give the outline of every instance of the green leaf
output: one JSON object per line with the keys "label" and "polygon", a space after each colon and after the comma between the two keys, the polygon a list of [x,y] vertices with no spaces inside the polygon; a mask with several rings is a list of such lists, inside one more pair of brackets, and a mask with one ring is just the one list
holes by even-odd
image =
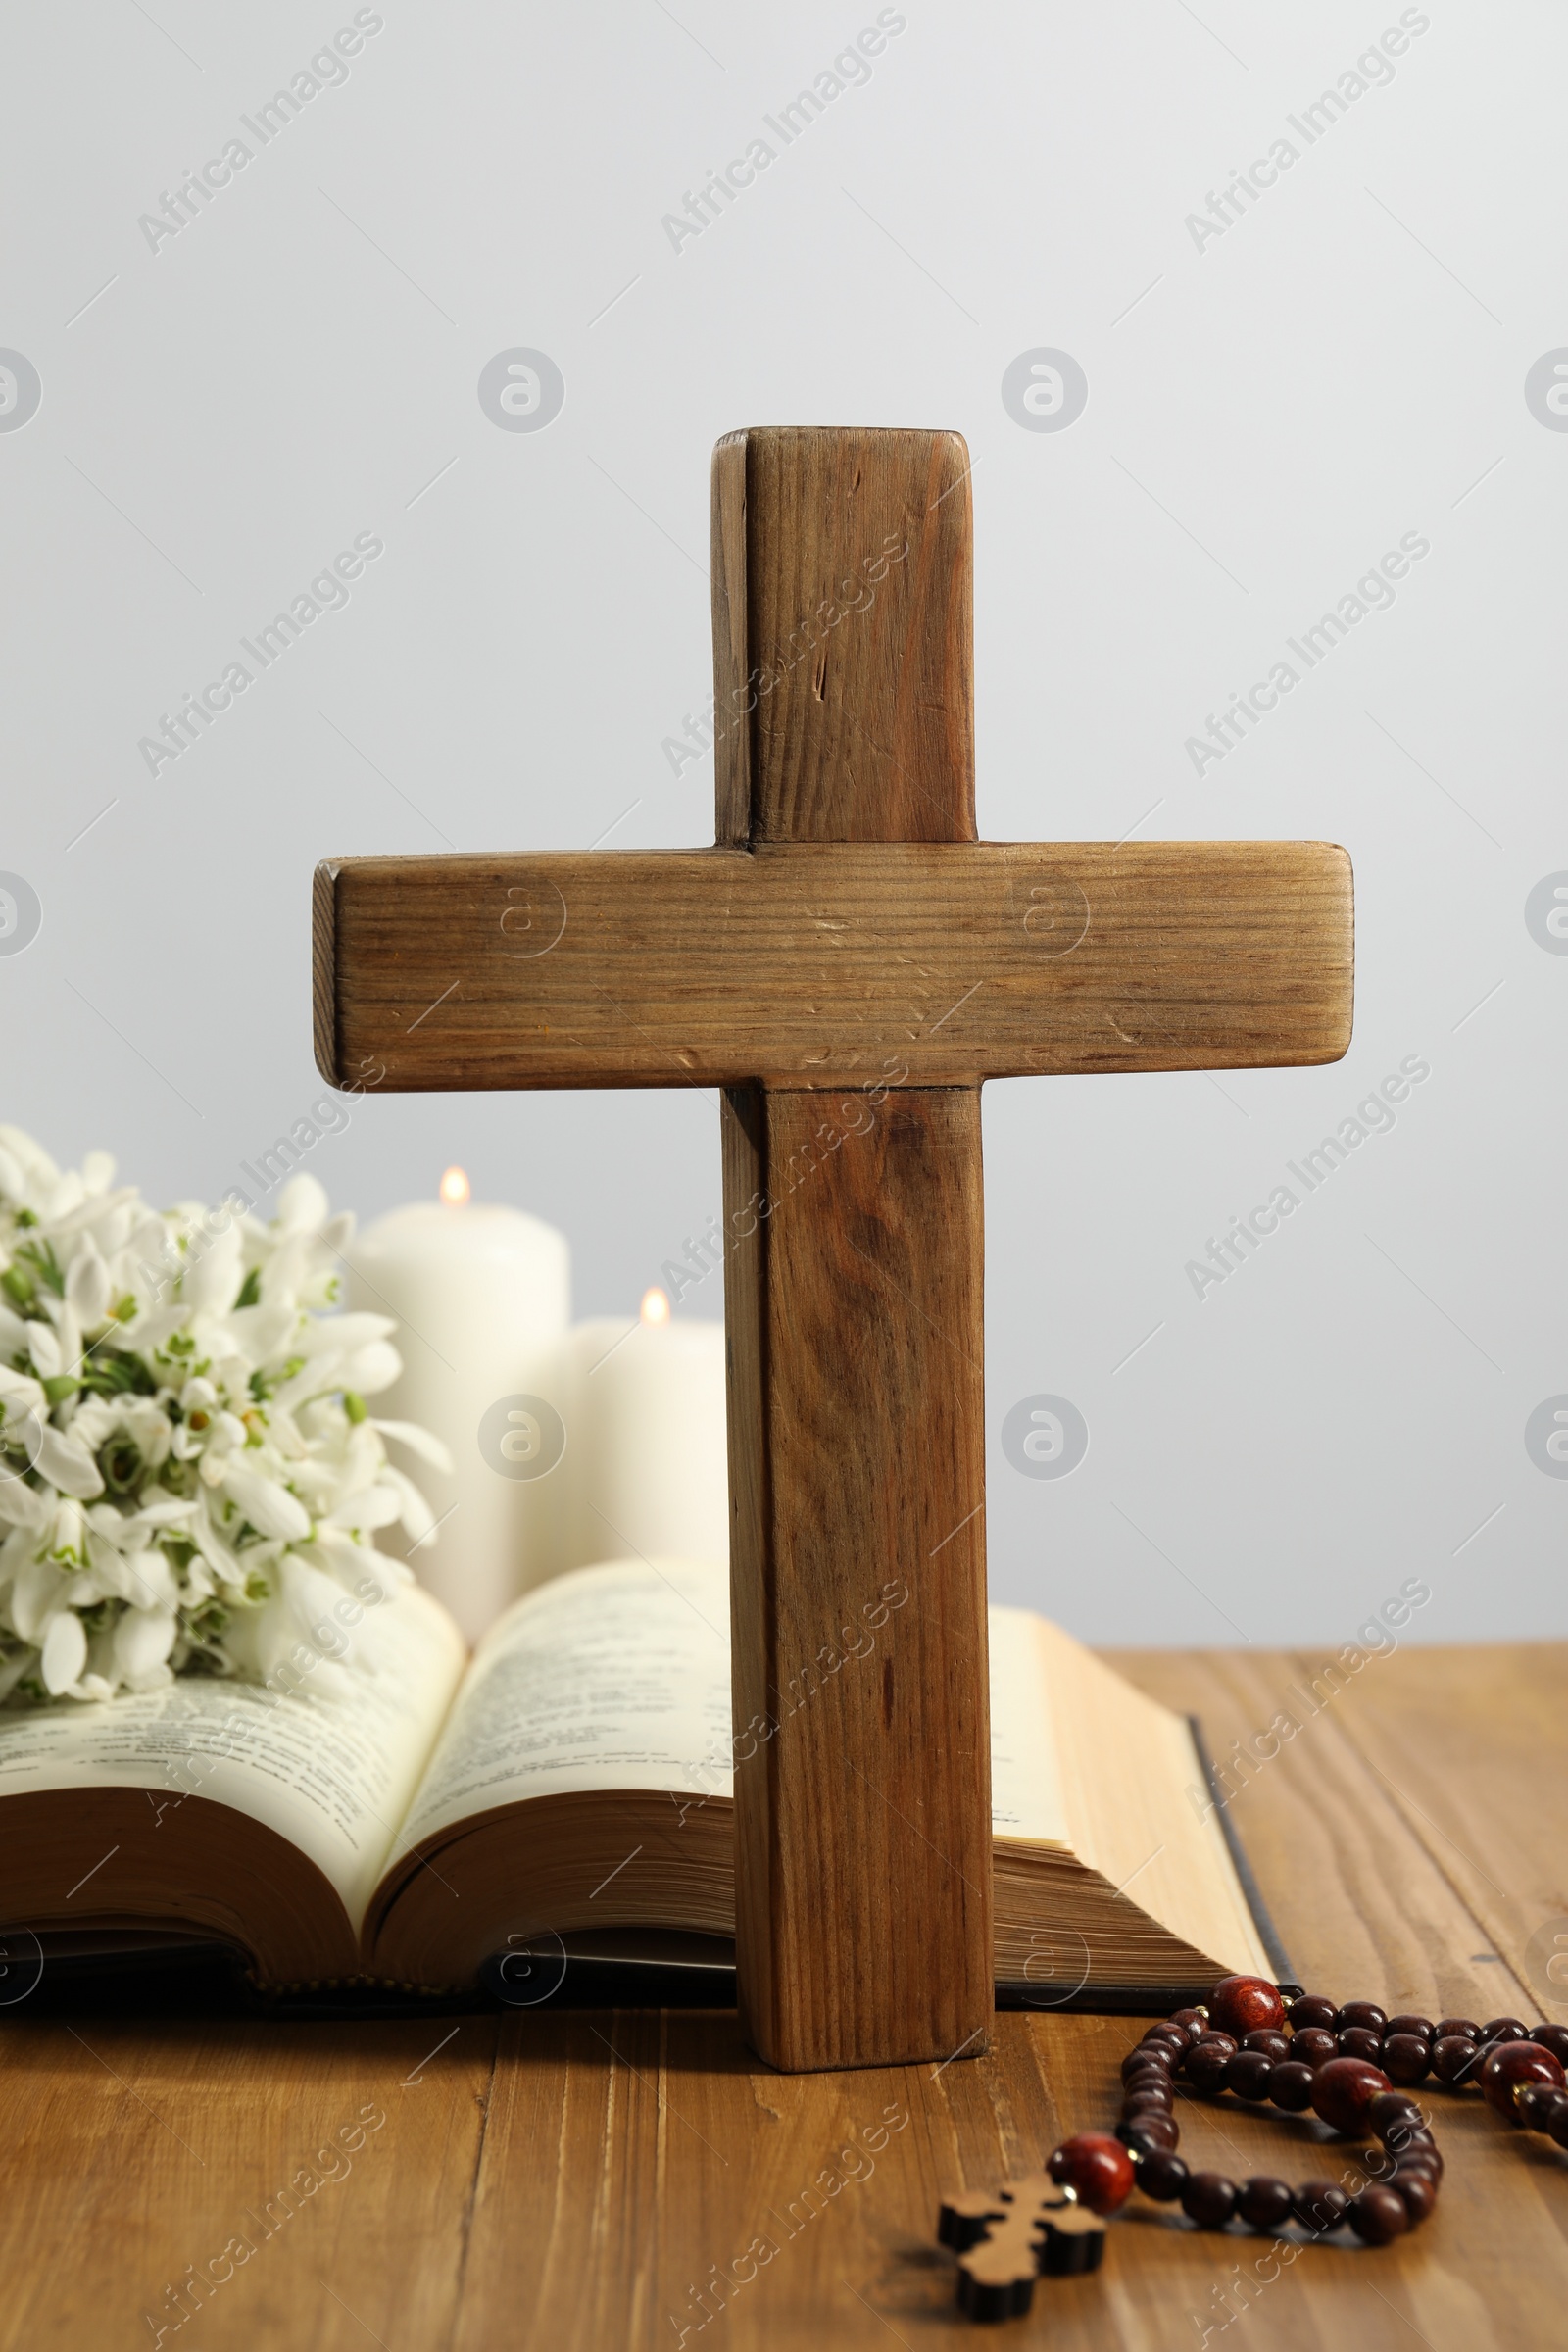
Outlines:
{"label": "green leaf", "polygon": [[343,1401],[346,1414],[351,1424],[358,1425],[362,1424],[368,1419],[368,1408],[364,1399],[359,1394],[351,1391],[344,1391]]}
{"label": "green leaf", "polygon": [[260,1303],[261,1293],[260,1286],[260,1267],[253,1267],[246,1275],[235,1302],[235,1307],[250,1307]]}

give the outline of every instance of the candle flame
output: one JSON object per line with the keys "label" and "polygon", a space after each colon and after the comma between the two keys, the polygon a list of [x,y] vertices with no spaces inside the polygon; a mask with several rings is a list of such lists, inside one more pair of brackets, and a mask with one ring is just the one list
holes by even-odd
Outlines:
{"label": "candle flame", "polygon": [[445,1171],[440,1181],[439,1194],[441,1200],[446,1205],[455,1206],[466,1203],[470,1197],[470,1182],[466,1172],[461,1166],[453,1165]]}
{"label": "candle flame", "polygon": [[670,1317],[670,1302],[662,1289],[656,1286],[646,1292],[641,1301],[640,1318],[644,1325],[655,1326],[666,1324]]}

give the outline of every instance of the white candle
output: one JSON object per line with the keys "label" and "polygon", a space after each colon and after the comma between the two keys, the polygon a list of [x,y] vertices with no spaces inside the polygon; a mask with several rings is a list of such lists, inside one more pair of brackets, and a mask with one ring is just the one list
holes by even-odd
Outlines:
{"label": "white candle", "polygon": [[549,1570],[557,1467],[548,1430],[517,1398],[551,1394],[569,1310],[569,1251],[564,1236],[540,1220],[509,1206],[468,1202],[462,1170],[449,1170],[440,1200],[397,1208],[368,1227],[351,1248],[350,1304],[394,1316],[404,1372],[393,1388],[369,1401],[374,1416],[421,1424],[447,1444],[455,1465],[450,1476],[405,1457],[392,1440],[389,1450],[416,1479],[441,1525],[410,1554],[401,1529],[383,1531],[382,1547],[405,1552],[416,1574],[474,1642],[508,1604]]}
{"label": "white candle", "polygon": [[565,1339],[561,1396],[568,1436],[556,1566],[564,1569],[635,1554],[728,1562],[728,1494],[723,1324],[671,1318],[662,1293],[649,1293],[641,1320],[596,1319],[576,1325]]}

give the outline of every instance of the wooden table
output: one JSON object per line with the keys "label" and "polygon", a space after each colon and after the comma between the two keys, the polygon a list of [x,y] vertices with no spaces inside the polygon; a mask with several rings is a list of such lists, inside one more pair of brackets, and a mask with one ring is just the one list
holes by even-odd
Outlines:
{"label": "wooden table", "polygon": [[[953,2318],[953,2270],[932,2237],[939,2195],[1035,2166],[1062,2134],[1113,2121],[1118,2061],[1138,2030],[1126,2019],[1005,2014],[987,2059],[850,2075],[785,2078],[759,2069],[723,2014],[540,2014],[342,2027],[31,2021],[18,2008],[0,2036],[6,2119],[0,2221],[6,2346],[65,2347],[165,2344],[186,2352],[551,2347],[935,2347],[963,2342],[1192,2348],[1219,2342],[1354,2352],[1507,2352],[1561,2343],[1568,2328],[1568,2157],[1491,2119],[1474,2096],[1434,2101],[1448,2168],[1438,2212],[1416,2237],[1385,2252],[1325,2243],[1265,2284],[1253,2273],[1267,2240],[1199,2233],[1154,2208],[1113,2225],[1103,2272],[1094,2279],[1041,2283],[1031,2319],[981,2332]],[[1544,1985],[1527,1981],[1531,1936],[1568,1911],[1568,1644],[1407,1651],[1370,1662],[1237,1800],[1237,1819],[1291,1954],[1311,1987],[1427,2013],[1541,2015]],[[1319,1654],[1126,1655],[1118,1661],[1160,1697],[1200,1713],[1215,1750],[1267,1725]],[[1184,2116],[1184,2153],[1231,2172],[1314,2173],[1299,2126],[1194,2106]],[[177,2330],[166,2290],[243,2231],[257,2249]],[[318,2183],[264,2239],[255,2221],[305,2167]],[[706,2327],[694,2296],[716,2267],[747,2278]],[[318,2163],[318,2151],[365,2111],[383,2118],[357,2149]],[[742,2258],[759,2237],[778,2248],[761,2268]]]}

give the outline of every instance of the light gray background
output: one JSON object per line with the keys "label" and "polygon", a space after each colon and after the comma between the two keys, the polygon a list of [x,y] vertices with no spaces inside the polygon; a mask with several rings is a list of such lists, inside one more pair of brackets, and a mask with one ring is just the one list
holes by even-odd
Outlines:
{"label": "light gray background", "polygon": [[[351,6],[95,3],[12,14],[0,167],[10,232],[0,336],[40,370],[41,410],[1,443],[6,750],[1,860],[39,892],[43,930],[0,968],[6,1111],[67,1160],[103,1142],[153,1198],[217,1194],[318,1095],[309,1042],[308,879],[321,854],[701,843],[711,836],[711,760],[672,775],[661,745],[710,693],[706,523],[712,440],[749,421],[957,426],[975,456],[980,817],[992,837],[1331,837],[1354,856],[1358,908],[1357,1032],[1348,1062],[1318,1071],[1009,1082],[986,1092],[990,1550],[994,1590],[1109,1642],[1342,1641],[1410,1575],[1433,1589],[1409,1640],[1568,1633],[1560,1561],[1568,1490],[1526,1456],[1526,1416],[1568,1383],[1563,1319],[1561,1016],[1568,967],[1525,931],[1528,890],[1567,861],[1559,722],[1567,442],[1526,410],[1526,369],[1568,337],[1560,131],[1568,28],[1552,7],[1433,3],[1428,30],[1238,224],[1198,251],[1184,220],[1399,17],[1396,6],[1141,0],[1117,8],[908,6],[906,30],[712,227],[675,254],[660,221],[875,18],[874,6],[409,6],[182,233],[151,252],[137,220],[353,17]],[[430,1191],[448,1160],[568,1231],[580,1312],[625,1309],[719,1201],[716,1111],[706,1097],[406,1097],[364,1105],[313,1157],[335,1201],[368,1213]],[[149,777],[137,740],[365,530],[387,553],[179,761]],[[1410,1054],[1432,1078],[1236,1276],[1199,1301],[1183,1266]],[[1183,743],[1409,530],[1432,554],[1226,760],[1196,776]],[[998,1441],[1007,1408],[1036,1391],[1069,1396],[1092,1432],[1087,1459],[1059,1482],[1019,1477]],[[564,372],[565,408],[542,433],[500,432],[477,405],[479,369],[511,345],[543,348]],[[1037,345],[1065,348],[1088,371],[1089,408],[1065,433],[1024,432],[1002,407],[1004,368]]]}

